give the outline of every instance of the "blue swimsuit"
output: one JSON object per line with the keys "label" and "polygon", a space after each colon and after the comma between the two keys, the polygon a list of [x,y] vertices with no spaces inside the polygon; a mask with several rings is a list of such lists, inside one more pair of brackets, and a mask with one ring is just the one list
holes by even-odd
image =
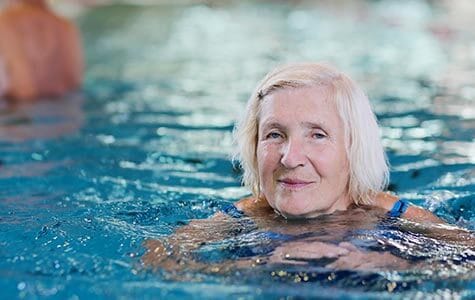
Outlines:
{"label": "blue swimsuit", "polygon": [[[406,212],[409,207],[409,203],[407,200],[401,199],[397,201],[396,201],[393,206],[391,210],[387,214],[391,217],[400,217]],[[231,204],[227,206],[221,211],[223,212],[230,216],[234,218],[240,218],[244,216],[244,213],[237,208],[234,204]]]}
{"label": "blue swimsuit", "polygon": [[240,218],[245,215],[244,214],[242,211],[238,210],[236,206],[233,204],[229,204],[231,205],[227,205],[224,209],[223,207],[222,212],[223,212],[228,215],[234,218]]}
{"label": "blue swimsuit", "polygon": [[[303,237],[301,236],[294,236],[271,231],[254,231],[256,230],[254,222],[249,218],[245,218],[245,213],[237,208],[233,203],[223,208],[221,211],[231,217],[239,221],[239,223],[248,228],[249,232],[245,232],[239,231],[239,236],[241,237],[248,235],[246,239],[260,242],[257,244],[249,243],[245,243],[235,247],[225,247],[226,251],[221,248],[220,253],[216,253],[217,256],[222,258],[224,256],[235,258],[240,257],[248,257],[258,255],[265,255],[273,251],[277,246],[283,242]],[[399,200],[394,203],[392,208],[388,213],[388,217],[400,217],[407,209],[409,207],[409,203],[405,200]],[[202,253],[209,258],[214,255],[211,253]],[[230,243],[236,245],[241,243]]]}

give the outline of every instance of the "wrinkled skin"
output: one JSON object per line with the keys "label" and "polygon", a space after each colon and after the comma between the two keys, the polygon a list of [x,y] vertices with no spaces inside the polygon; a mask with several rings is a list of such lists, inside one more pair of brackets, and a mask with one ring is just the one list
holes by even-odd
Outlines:
{"label": "wrinkled skin", "polygon": [[335,104],[330,98],[330,89],[325,86],[311,87],[279,90],[265,97],[262,101],[259,117],[257,153],[258,170],[262,196],[266,199],[270,206],[285,218],[312,218],[322,214],[327,214],[339,210],[345,210],[352,202],[348,193],[349,171],[349,164],[346,153],[344,128]]}

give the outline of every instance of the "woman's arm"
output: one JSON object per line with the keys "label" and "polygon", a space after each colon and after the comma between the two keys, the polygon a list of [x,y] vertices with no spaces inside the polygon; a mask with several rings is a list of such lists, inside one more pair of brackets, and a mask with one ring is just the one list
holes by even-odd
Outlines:
{"label": "woman's arm", "polygon": [[[423,223],[433,223],[442,224],[446,222],[436,216],[430,212],[420,207],[413,205],[409,205],[408,209],[400,216],[406,219],[416,222]],[[397,196],[392,195],[388,193],[379,193],[375,199],[375,206],[382,208],[390,212],[394,205],[399,199]]]}
{"label": "woman's arm", "polygon": [[[163,240],[146,240],[145,245],[147,251],[142,258],[143,264],[154,269],[161,269],[170,272],[177,272],[194,270],[205,273],[226,273],[232,270],[255,267],[266,262],[266,257],[261,256],[247,257],[241,259],[227,260],[217,263],[208,263],[199,261],[195,256],[193,252],[206,244],[216,242],[229,237],[231,233],[237,231],[241,225],[236,219],[222,212],[218,212],[209,219],[193,220],[188,224],[177,229],[174,234]],[[240,206],[237,202],[235,206]]]}
{"label": "woman's arm", "polygon": [[[445,241],[449,241],[459,245],[467,246],[475,250],[475,234],[468,230],[452,225],[450,225],[430,212],[420,207],[410,204],[406,211],[400,216],[409,221],[409,222],[402,224],[400,228],[408,231],[421,233],[427,236]],[[397,200],[398,202],[398,197],[385,193],[380,193],[376,198],[376,205],[389,211],[391,210]]]}
{"label": "woman's arm", "polygon": [[[147,251],[142,258],[143,264],[152,268],[175,272],[194,270],[206,273],[225,273],[229,271],[243,268],[248,269],[267,263],[268,259],[266,255],[262,256],[258,255],[251,257],[244,257],[240,259],[228,260],[211,264],[198,261],[192,252],[207,244],[220,241],[230,237],[231,233],[237,231],[242,224],[239,221],[240,216],[233,216],[229,213],[219,212],[210,218],[198,220],[193,220],[188,224],[179,228],[170,236],[164,240],[146,240],[145,245]],[[243,217],[267,217],[271,210],[266,201],[250,197],[242,199],[234,204]]]}
{"label": "woman's arm", "polygon": [[179,228],[170,236],[164,240],[157,240],[151,239],[146,241],[145,244],[147,251],[142,258],[142,262],[147,266],[155,268],[161,268],[170,271],[175,271],[183,269],[183,267],[195,269],[203,267],[203,265],[193,259],[192,251],[197,249],[205,244],[220,240],[226,237],[230,224],[230,218],[223,213],[219,212],[209,219],[197,220],[193,220],[188,224]]}

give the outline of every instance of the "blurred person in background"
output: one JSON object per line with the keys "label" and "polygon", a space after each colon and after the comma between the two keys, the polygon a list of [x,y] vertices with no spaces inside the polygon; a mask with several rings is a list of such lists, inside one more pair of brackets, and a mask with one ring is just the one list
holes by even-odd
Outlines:
{"label": "blurred person in background", "polygon": [[11,102],[23,102],[41,98],[59,97],[81,86],[83,74],[83,59],[80,35],[76,26],[64,18],[57,15],[49,8],[46,0],[12,0],[7,2],[0,14],[0,98],[6,98]]}

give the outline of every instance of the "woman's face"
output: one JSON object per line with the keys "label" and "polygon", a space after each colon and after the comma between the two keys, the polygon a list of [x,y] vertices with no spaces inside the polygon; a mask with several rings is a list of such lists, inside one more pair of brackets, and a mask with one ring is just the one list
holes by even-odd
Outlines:
{"label": "woman's face", "polygon": [[287,218],[310,218],[321,214],[330,213],[336,210],[345,210],[351,202],[348,192],[349,171],[344,139],[344,129],[335,104],[328,97],[328,87],[304,87],[306,88],[285,89],[274,92],[262,100],[258,129],[257,160],[261,191],[271,207]]}

